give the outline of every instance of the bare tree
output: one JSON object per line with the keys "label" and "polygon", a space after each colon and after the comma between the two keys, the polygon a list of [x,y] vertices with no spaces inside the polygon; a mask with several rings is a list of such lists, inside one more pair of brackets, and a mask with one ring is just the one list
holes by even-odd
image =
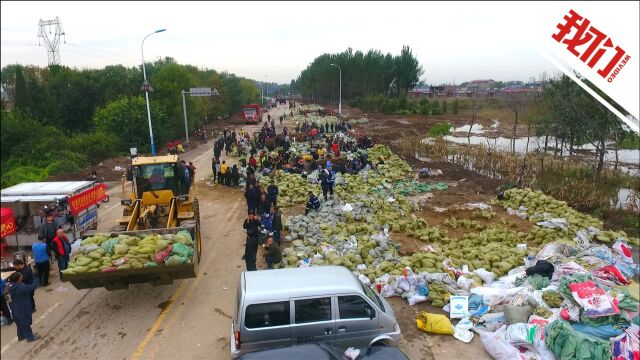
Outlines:
{"label": "bare tree", "polygon": [[513,93],[506,96],[505,102],[508,108],[514,112],[515,118],[513,126],[511,143],[512,145],[512,151],[515,152],[515,147],[516,131],[518,123],[518,117],[523,108],[523,104],[522,99],[519,93]]}
{"label": "bare tree", "polygon": [[478,99],[477,88],[473,88],[472,105],[472,114],[471,123],[469,128],[467,138],[468,136],[469,142],[472,128],[477,118],[477,116],[480,106]]}

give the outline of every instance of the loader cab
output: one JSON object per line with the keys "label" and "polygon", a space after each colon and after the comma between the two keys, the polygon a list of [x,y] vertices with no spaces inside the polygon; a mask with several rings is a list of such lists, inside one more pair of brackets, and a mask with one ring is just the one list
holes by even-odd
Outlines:
{"label": "loader cab", "polygon": [[[136,198],[140,199],[147,192],[172,191],[171,198],[180,194],[180,182],[178,160],[176,155],[166,156],[148,158],[136,158],[132,163],[132,171],[135,184]],[[171,158],[169,159],[160,159],[162,158]]]}
{"label": "loader cab", "polygon": [[138,195],[148,191],[171,190],[175,195],[179,193],[178,168],[176,163],[166,163],[164,164],[159,164],[141,165],[133,168]]}

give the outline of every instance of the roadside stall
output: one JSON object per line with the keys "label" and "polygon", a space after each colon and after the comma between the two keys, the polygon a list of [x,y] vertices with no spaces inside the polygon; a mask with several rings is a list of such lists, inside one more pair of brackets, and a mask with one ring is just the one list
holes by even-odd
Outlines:
{"label": "roadside stall", "polygon": [[[9,247],[30,246],[36,241],[39,227],[45,220],[45,215],[48,211],[54,215],[54,223],[63,228],[71,241],[78,239],[84,234],[97,228],[97,209],[101,201],[107,201],[106,184],[98,184],[92,181],[75,181],[73,182],[42,182],[22,183],[0,191],[0,202],[4,208],[12,211],[15,231],[14,236],[6,237],[6,242]],[[3,232],[5,227],[4,212],[3,214]]]}

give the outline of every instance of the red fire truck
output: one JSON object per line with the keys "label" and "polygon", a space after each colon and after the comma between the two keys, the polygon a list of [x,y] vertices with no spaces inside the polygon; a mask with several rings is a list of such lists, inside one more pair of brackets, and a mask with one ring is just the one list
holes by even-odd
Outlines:
{"label": "red fire truck", "polygon": [[262,120],[262,110],[260,104],[247,104],[242,108],[241,116],[245,124],[259,124]]}

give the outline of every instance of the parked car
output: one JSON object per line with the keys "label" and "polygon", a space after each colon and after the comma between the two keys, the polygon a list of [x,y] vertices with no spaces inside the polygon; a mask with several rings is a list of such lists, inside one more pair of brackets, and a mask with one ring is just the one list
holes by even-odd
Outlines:
{"label": "parked car", "polygon": [[400,336],[400,329],[392,309],[388,302],[358,280],[347,268],[338,266],[324,266],[320,267],[292,268],[263,271],[243,272],[240,276],[236,302],[236,312],[231,327],[232,338],[231,351],[233,358],[249,352],[289,346],[306,343],[327,343],[343,348],[351,347],[366,348],[374,344],[387,344],[397,342]]}
{"label": "parked car", "polygon": [[[306,344],[247,353],[241,356],[238,360],[270,360],[293,359],[316,360],[342,360],[344,352],[337,349],[326,344],[317,343]],[[360,354],[355,360],[408,360],[408,357],[396,347],[388,346],[372,346],[366,349],[361,349]]]}

